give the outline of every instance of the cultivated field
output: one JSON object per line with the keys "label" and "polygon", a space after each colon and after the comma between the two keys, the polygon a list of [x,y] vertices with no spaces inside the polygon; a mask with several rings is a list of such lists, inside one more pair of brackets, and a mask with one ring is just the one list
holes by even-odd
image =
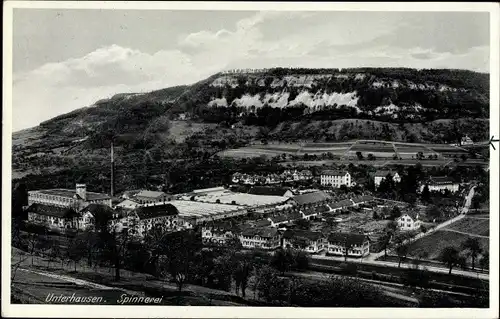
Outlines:
{"label": "cultivated field", "polygon": [[[445,247],[452,246],[456,248],[460,251],[462,243],[470,237],[464,234],[443,230],[439,230],[431,234],[422,238],[411,244],[410,249],[409,255],[415,257],[419,251],[425,251],[429,253],[428,259],[434,260],[438,260],[441,252]],[[484,251],[489,251],[489,238],[478,238],[480,244]]]}
{"label": "cultivated field", "polygon": [[[415,158],[419,152],[422,152],[426,159],[422,164],[429,166],[443,165],[447,163],[446,158],[458,157],[468,152],[458,147],[442,144],[433,144],[411,143],[384,141],[376,141],[360,140],[358,141],[331,143],[314,143],[310,142],[306,143],[274,143],[266,145],[253,145],[241,148],[228,150],[219,153],[220,156],[237,158],[265,156],[270,157],[286,154],[305,155],[321,155],[327,153],[331,153],[344,159],[357,160],[357,152],[361,152],[362,156],[366,159],[370,153],[377,158],[382,159],[392,159],[396,154],[403,159],[396,164],[407,165],[414,165],[416,162]],[[439,159],[432,163],[427,159],[429,155],[437,155]],[[412,162],[407,163],[401,162],[405,160]]]}
{"label": "cultivated field", "polygon": [[429,255],[428,259],[432,259],[437,260],[442,250],[449,245],[457,248],[460,252],[462,243],[470,237],[477,238],[483,251],[489,251],[489,229],[489,218],[481,217],[473,216],[475,217],[466,217],[446,227],[420,239],[410,245],[410,256],[415,255],[420,250],[427,251]]}
{"label": "cultivated field", "polygon": [[449,229],[458,231],[466,233],[474,234],[482,236],[489,236],[489,218],[481,217],[467,217],[463,219],[456,222],[445,228],[445,229]]}

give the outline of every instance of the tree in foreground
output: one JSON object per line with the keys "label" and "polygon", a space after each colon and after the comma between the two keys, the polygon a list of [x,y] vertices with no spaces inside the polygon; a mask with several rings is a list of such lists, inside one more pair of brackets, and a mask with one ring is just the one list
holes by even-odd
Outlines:
{"label": "tree in foreground", "polygon": [[452,270],[452,268],[458,264],[460,256],[459,255],[459,251],[455,248],[451,246],[448,246],[443,249],[439,257],[439,260],[443,262],[449,269],[449,274],[451,274]]}
{"label": "tree in foreground", "polygon": [[472,266],[473,271],[475,268],[475,262],[478,256],[482,251],[482,249],[479,242],[477,238],[474,238],[470,237],[462,244],[462,248],[466,250],[467,251],[467,255],[471,258]]}
{"label": "tree in foreground", "polygon": [[479,261],[479,264],[482,270],[487,269],[489,269],[489,251],[485,252]]}

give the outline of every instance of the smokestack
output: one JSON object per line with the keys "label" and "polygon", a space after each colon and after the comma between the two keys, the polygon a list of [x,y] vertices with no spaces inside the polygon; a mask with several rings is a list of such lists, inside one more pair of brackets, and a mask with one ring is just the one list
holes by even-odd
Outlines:
{"label": "smokestack", "polygon": [[114,162],[114,153],[113,142],[111,142],[111,190],[110,194],[112,198],[114,195],[114,169],[115,171]]}

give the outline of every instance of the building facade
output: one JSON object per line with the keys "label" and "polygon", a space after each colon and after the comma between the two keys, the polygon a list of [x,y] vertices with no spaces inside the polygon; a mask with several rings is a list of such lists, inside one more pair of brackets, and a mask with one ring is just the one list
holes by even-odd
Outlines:
{"label": "building facade", "polygon": [[379,170],[374,175],[374,183],[377,188],[383,180],[389,175],[391,175],[394,182],[397,183],[401,182],[401,178],[399,174],[396,172],[392,173],[391,171]]}
{"label": "building facade", "polygon": [[431,177],[423,186],[422,184],[420,191],[424,191],[423,190],[426,184],[427,185],[430,192],[434,191],[443,192],[447,190],[453,193],[458,191],[460,186],[460,184],[452,180],[451,178],[447,177]]}
{"label": "building facade", "polygon": [[67,189],[56,189],[38,190],[28,191],[28,206],[35,203],[42,204],[54,207],[61,207],[65,208],[70,207],[77,211],[90,204],[101,204],[111,207],[111,197],[106,194],[92,192],[88,192],[85,184],[76,184],[75,190]]}
{"label": "building facade", "polygon": [[396,219],[397,224],[399,229],[403,231],[409,231],[416,230],[420,229],[421,224],[418,213],[406,213]]}
{"label": "building facade", "polygon": [[64,232],[68,230],[76,230],[79,226],[79,214],[74,209],[70,207],[50,206],[45,204],[33,203],[27,208],[28,216],[28,222],[35,225],[43,226],[52,231],[60,232]]}
{"label": "building facade", "polygon": [[243,248],[252,249],[259,248],[257,249],[271,250],[278,249],[281,245],[281,238],[279,233],[276,228],[248,228],[250,229],[243,230],[239,237],[241,243]]}
{"label": "building facade", "polygon": [[312,231],[304,230],[287,230],[283,233],[282,240],[282,246],[284,249],[289,248],[296,248],[301,249],[308,253],[319,253],[324,250],[328,248],[327,241],[321,232]]}
{"label": "building facade", "polygon": [[325,170],[321,173],[320,178],[320,184],[324,186],[331,186],[335,188],[338,188],[344,185],[348,187],[354,186],[350,173],[346,171]]}
{"label": "building facade", "polygon": [[370,241],[368,236],[362,234],[340,233],[332,233],[327,237],[328,244],[328,248],[327,253],[331,255],[342,256],[346,256],[346,248],[347,250],[347,257],[362,257],[366,256],[370,254]]}

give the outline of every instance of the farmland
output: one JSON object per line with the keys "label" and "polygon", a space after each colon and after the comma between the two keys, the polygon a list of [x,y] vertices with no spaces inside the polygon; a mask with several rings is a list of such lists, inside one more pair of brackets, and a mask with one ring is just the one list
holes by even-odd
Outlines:
{"label": "farmland", "polygon": [[482,236],[489,236],[489,218],[480,217],[467,217],[452,224],[445,229],[449,229],[466,233],[476,234]]}
{"label": "farmland", "polygon": [[485,217],[468,216],[453,223],[446,227],[420,239],[411,244],[410,249],[410,256],[416,255],[418,251],[427,251],[429,254],[429,259],[437,260],[441,251],[446,247],[452,246],[460,250],[462,243],[470,237],[477,238],[483,251],[489,251],[489,218]]}
{"label": "farmland", "polygon": [[[443,144],[433,144],[409,143],[386,141],[358,140],[356,141],[333,143],[314,143],[310,142],[304,143],[283,143],[257,144],[235,149],[230,149],[219,153],[220,156],[237,158],[265,156],[270,157],[279,156],[283,154],[296,155],[321,155],[330,153],[332,155],[340,157],[339,160],[357,160],[360,153],[363,158],[367,158],[370,154],[376,158],[381,159],[392,160],[395,155],[402,159],[396,164],[407,165],[414,165],[418,153],[421,152],[427,161],[433,161],[429,166],[444,165],[450,161],[449,158],[460,156],[467,153],[467,151],[459,147]],[[409,163],[401,162],[406,160],[411,162]],[[433,156],[432,160],[428,159],[429,156]]]}
{"label": "farmland", "polygon": [[[429,253],[428,259],[434,260],[438,260],[441,252],[444,248],[450,246],[454,247],[459,250],[461,250],[461,244],[470,237],[464,234],[443,230],[439,230],[431,234],[422,238],[411,244],[409,256],[416,257],[419,251],[425,251]],[[478,238],[481,246],[485,251],[489,251],[489,238]]]}

